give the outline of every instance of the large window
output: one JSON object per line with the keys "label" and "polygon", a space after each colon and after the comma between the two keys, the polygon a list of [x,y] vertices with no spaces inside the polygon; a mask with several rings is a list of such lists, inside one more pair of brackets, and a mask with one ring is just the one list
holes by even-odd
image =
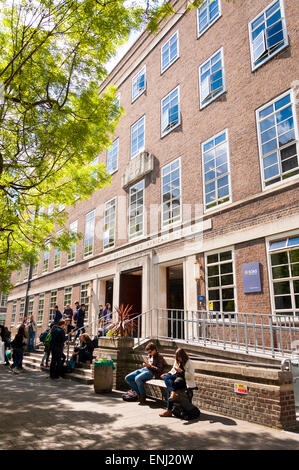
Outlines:
{"label": "large window", "polygon": [[80,304],[84,303],[85,305],[85,314],[84,323],[86,324],[88,321],[89,302],[89,283],[83,283],[85,284],[81,284],[80,291]]}
{"label": "large window", "polygon": [[146,89],[146,66],[144,65],[140,71],[133,77],[132,82],[132,102],[140,96]]}
{"label": "large window", "polygon": [[137,237],[143,235],[144,221],[144,180],[142,180],[130,188],[129,199],[129,240]]}
{"label": "large window", "polygon": [[119,144],[119,138],[117,138],[112,144],[107,153],[107,171],[109,174],[113,174],[114,172],[118,170],[118,164]]}
{"label": "large window", "polygon": [[104,218],[104,236],[103,243],[104,249],[111,248],[115,246],[115,237],[116,215],[116,197],[105,203]]}
{"label": "large window", "polygon": [[8,294],[1,294],[0,297],[0,307],[5,308],[7,307],[7,304]]}
{"label": "large window", "polygon": [[251,54],[252,69],[254,70],[281,50],[288,45],[288,40],[283,1],[279,0],[272,3],[253,20],[249,23],[249,30]]}
{"label": "large window", "polygon": [[49,251],[50,247],[48,243],[45,247],[45,250],[43,254],[43,261],[42,272],[44,273],[48,271],[49,265]]}
{"label": "large window", "polygon": [[256,113],[258,130],[259,148],[261,163],[262,178],[264,187],[282,181],[299,173],[298,160],[297,143],[295,125],[295,113],[292,99],[291,92],[287,92],[275,100],[259,109]]}
{"label": "large window", "polygon": [[17,301],[14,301],[13,303],[12,312],[11,321],[11,325],[14,325],[16,321],[16,315],[17,305]]}
{"label": "large window", "polygon": [[180,158],[162,168],[162,226],[164,227],[168,225],[181,220],[181,163]]}
{"label": "large window", "polygon": [[93,253],[94,235],[95,216],[95,212],[94,210],[92,211],[86,215],[85,220],[85,227],[84,246],[84,257],[91,255]]}
{"label": "large window", "polygon": [[163,73],[166,69],[172,65],[179,56],[179,45],[178,32],[177,30],[170,38],[162,47],[161,52],[161,73]]}
{"label": "large window", "polygon": [[65,309],[67,304],[71,305],[72,303],[72,286],[68,287],[65,287],[64,290],[64,298],[63,305]]}
{"label": "large window", "polygon": [[207,294],[207,305],[209,306],[209,310],[216,312],[235,312],[235,288],[234,277],[233,254],[232,250],[226,250],[220,252],[206,255],[206,272]]}
{"label": "large window", "polygon": [[177,87],[161,100],[161,135],[163,136],[167,134],[180,124],[180,117],[179,94],[179,87]]}
{"label": "large window", "polygon": [[145,147],[145,116],[141,117],[136,123],[131,126],[131,158],[135,157],[139,153],[143,151]]}
{"label": "large window", "polygon": [[294,315],[299,316],[299,232],[298,234],[269,242],[269,251],[271,275],[273,308],[275,314],[286,315]]}
{"label": "large window", "polygon": [[21,324],[23,320],[25,312],[25,298],[22,298],[20,303],[19,318],[19,319],[18,323]]}
{"label": "large window", "polygon": [[200,99],[200,108],[202,109],[215,99],[225,91],[224,68],[223,52],[223,48],[221,48],[203,64],[199,68],[199,77]]}
{"label": "large window", "polygon": [[[69,264],[75,261],[76,255],[76,243],[74,243],[70,246],[69,251],[67,257],[67,263]],[[70,225],[70,231],[74,233],[77,233],[78,221],[76,221],[71,224]]]}
{"label": "large window", "polygon": [[198,10],[198,38],[202,34],[221,16],[220,5],[220,0],[206,0]]}
{"label": "large window", "polygon": [[28,305],[28,317],[29,319],[32,314],[33,316],[34,308],[34,296],[30,296],[29,298]]}
{"label": "large window", "polygon": [[53,322],[55,315],[54,307],[57,305],[57,290],[53,290],[55,291],[51,291],[50,298],[50,307],[49,318],[49,322]]}
{"label": "large window", "polygon": [[[56,269],[60,267],[61,261],[61,252],[59,248],[57,247],[55,247],[54,260],[54,269]],[[57,233],[57,237],[59,237],[62,233],[62,231],[60,231]]]}
{"label": "large window", "polygon": [[37,322],[38,324],[42,324],[43,323],[44,309],[44,304],[45,294],[43,293],[41,294],[39,294],[38,309],[37,318]]}
{"label": "large window", "polygon": [[24,271],[24,281],[27,280],[28,280],[29,274],[30,264],[25,264]]}
{"label": "large window", "polygon": [[230,201],[230,180],[229,163],[228,140],[228,135],[226,130],[225,130],[202,144],[203,166],[205,209],[209,209],[224,203]]}

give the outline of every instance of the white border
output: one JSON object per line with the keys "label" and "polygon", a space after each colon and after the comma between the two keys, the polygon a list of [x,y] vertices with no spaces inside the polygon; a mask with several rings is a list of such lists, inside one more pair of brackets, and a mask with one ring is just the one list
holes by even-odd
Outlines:
{"label": "white border", "polygon": [[[169,39],[162,44],[160,50],[161,71],[161,75],[172,65],[175,63],[180,56],[179,47],[179,30],[177,29],[169,38]],[[177,36],[177,56],[172,62],[168,64],[168,66],[163,69],[162,66],[162,50],[165,45],[169,42],[171,41],[171,40],[176,34]]]}
{"label": "white border", "polygon": [[[169,93],[162,98],[160,102],[161,104],[160,111],[161,115],[160,118],[161,138],[165,137],[165,136],[171,132],[177,127],[180,125],[181,125],[181,117],[180,98],[180,85],[177,85],[176,87],[172,89]],[[162,127],[163,119],[163,106],[162,102],[172,93],[176,90],[178,90],[178,123],[174,126],[170,128],[170,129],[163,133]]]}
{"label": "white border", "polygon": [[[140,239],[144,237],[145,231],[145,214],[146,210],[145,197],[145,178],[144,178],[130,186],[129,192],[128,209],[128,240],[131,241],[135,241]],[[142,233],[136,236],[130,236],[130,205],[131,189],[135,187],[137,185],[141,183],[142,181],[143,183],[143,216],[142,225],[143,223],[142,229]]]}
{"label": "white border", "polygon": [[[160,213],[161,221],[161,231],[166,231],[171,228],[173,228],[181,224],[182,224],[182,208],[183,204],[182,183],[182,167],[181,156],[179,156],[168,163],[161,167],[161,207]],[[180,219],[174,222],[166,224],[165,226],[163,223],[163,169],[177,161],[179,161],[180,177],[180,202],[181,200],[180,207]]]}
{"label": "white border", "polygon": [[108,153],[110,149],[107,150],[106,159],[106,163],[107,173],[111,175],[112,175],[117,171],[118,171],[119,152],[119,137],[115,138],[117,139],[114,139],[112,144],[110,148],[114,145],[114,144],[118,139],[117,154],[117,164],[116,169],[115,169],[110,173],[108,170]]}
{"label": "white border", "polygon": [[222,9],[221,0],[218,0],[219,8],[219,15],[215,18],[214,19],[208,26],[208,27],[204,29],[200,34],[199,31],[199,11],[202,6],[198,8],[197,9],[197,39],[199,39],[205,32],[209,30],[209,29],[222,15]]}
{"label": "white border", "polygon": [[[146,64],[133,76],[132,80],[132,84],[131,89],[132,89],[131,98],[131,104],[136,101],[138,97],[142,95],[146,90],[147,88],[146,71]],[[139,75],[142,71],[144,71],[145,80],[145,84],[143,89],[134,97],[133,96],[134,81],[138,74]]]}
{"label": "white border", "polygon": [[[146,116],[145,114],[142,116],[130,126],[131,131],[130,134],[130,159],[132,160],[145,150],[145,146],[146,128]],[[139,123],[143,118],[144,120],[144,146],[139,149],[138,150],[133,156],[132,154],[132,127]]]}
{"label": "white border", "polygon": [[[110,199],[104,202],[104,209],[103,228],[103,251],[106,251],[110,249],[115,248],[116,234],[116,227],[117,219],[116,221],[117,207],[117,197],[115,196]],[[104,244],[105,223],[105,218],[106,204],[107,204],[113,201],[114,199],[115,203],[115,214],[114,233],[114,241],[113,246],[105,247]]]}
{"label": "white border", "polygon": [[[204,109],[206,107],[216,100],[218,98],[227,91],[226,88],[225,72],[224,55],[224,47],[222,46],[216,51],[204,62],[203,63],[199,65],[198,69],[199,87],[199,96],[200,110]],[[223,84],[223,89],[219,94],[215,95],[213,99],[208,102],[204,104],[202,104],[201,91],[201,74],[200,69],[208,62],[218,53],[221,52],[222,67],[223,73],[222,72]]]}
{"label": "white border", "polygon": [[[92,256],[93,256],[94,248],[94,238],[95,222],[95,218],[96,214],[95,209],[94,209],[85,214],[84,235],[83,242],[83,259],[86,259]],[[94,212],[94,218],[93,216],[94,222],[93,236],[93,240],[92,245],[93,243],[92,253],[90,253],[87,255],[85,255],[85,245],[86,227],[86,217],[93,212]]]}

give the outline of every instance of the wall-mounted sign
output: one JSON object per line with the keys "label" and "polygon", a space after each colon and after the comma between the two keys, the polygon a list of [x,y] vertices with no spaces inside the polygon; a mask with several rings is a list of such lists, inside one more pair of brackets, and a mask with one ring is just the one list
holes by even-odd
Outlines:
{"label": "wall-mounted sign", "polygon": [[258,262],[251,262],[253,263],[242,264],[243,287],[243,292],[246,293],[261,292],[260,266]]}
{"label": "wall-mounted sign", "polygon": [[205,297],[203,296],[198,296],[198,300],[199,302],[203,302],[205,299]]}
{"label": "wall-mounted sign", "polygon": [[234,384],[234,389],[235,393],[246,394],[248,393],[247,385],[239,384]]}
{"label": "wall-mounted sign", "polygon": [[213,310],[213,302],[209,302],[209,310]]}

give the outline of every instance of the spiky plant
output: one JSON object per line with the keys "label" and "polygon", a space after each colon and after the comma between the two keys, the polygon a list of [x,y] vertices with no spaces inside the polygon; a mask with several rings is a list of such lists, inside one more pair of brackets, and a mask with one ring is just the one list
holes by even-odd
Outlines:
{"label": "spiky plant", "polygon": [[125,308],[123,304],[119,307],[115,307],[116,313],[117,311],[118,316],[117,320],[111,323],[107,328],[108,332],[107,336],[116,337],[132,337],[134,332],[136,331],[136,326],[133,321],[130,321],[130,313],[133,307],[127,304]]}

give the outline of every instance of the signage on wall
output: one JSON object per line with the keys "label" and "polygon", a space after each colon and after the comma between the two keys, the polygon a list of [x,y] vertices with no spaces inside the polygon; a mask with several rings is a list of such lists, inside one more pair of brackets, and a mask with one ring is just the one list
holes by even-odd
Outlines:
{"label": "signage on wall", "polygon": [[247,385],[239,384],[234,384],[234,389],[235,393],[246,394],[248,393],[248,390]]}
{"label": "signage on wall", "polygon": [[209,302],[209,310],[213,310],[213,302]]}
{"label": "signage on wall", "polygon": [[261,292],[261,288],[260,267],[259,262],[254,262],[250,263],[242,264],[243,287],[243,292],[246,293]]}
{"label": "signage on wall", "polygon": [[203,296],[198,296],[198,300],[199,302],[203,302],[205,299],[205,297]]}

